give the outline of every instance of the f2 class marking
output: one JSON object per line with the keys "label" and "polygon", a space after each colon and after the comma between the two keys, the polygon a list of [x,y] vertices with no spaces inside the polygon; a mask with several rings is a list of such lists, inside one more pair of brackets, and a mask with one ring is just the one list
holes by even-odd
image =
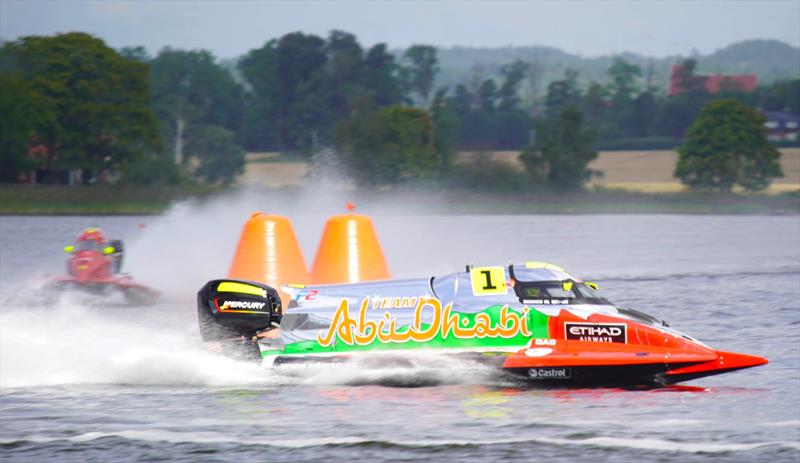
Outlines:
{"label": "f2 class marking", "polygon": [[475,267],[470,271],[473,294],[477,296],[483,296],[507,294],[508,290],[506,283],[505,270],[501,265],[494,267]]}

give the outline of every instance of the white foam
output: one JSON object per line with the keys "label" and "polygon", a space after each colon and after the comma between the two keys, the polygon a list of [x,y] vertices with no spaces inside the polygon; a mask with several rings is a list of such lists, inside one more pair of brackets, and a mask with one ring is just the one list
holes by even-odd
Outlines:
{"label": "white foam", "polygon": [[785,421],[770,422],[760,423],[761,426],[772,427],[800,427],[800,420],[787,420]]}
{"label": "white foam", "polygon": [[63,304],[59,306],[27,310],[4,310],[0,315],[0,388],[9,388],[82,384],[182,385],[197,385],[220,386],[258,384],[271,380],[256,363],[240,362],[205,351],[192,325],[174,327],[159,325],[158,317],[150,318],[143,316],[141,322],[132,322],[136,314],[121,318],[110,312],[120,309],[112,306],[106,312],[102,307],[86,308],[81,306]]}
{"label": "white foam", "polygon": [[[534,443],[551,444],[561,446],[578,446],[648,450],[669,453],[717,453],[744,452],[767,447],[776,447],[800,450],[800,444],[793,442],[772,441],[768,442],[739,443],[703,442],[687,442],[640,438],[595,437],[584,439],[571,439],[537,436],[501,439],[439,440],[381,440],[380,438],[368,439],[362,437],[344,436],[342,437],[316,437],[304,439],[292,439],[272,440],[265,446],[287,448],[304,448],[331,445],[349,445],[376,442],[406,447],[420,447],[465,446]],[[108,437],[119,437],[132,440],[157,442],[178,443],[230,443],[248,445],[254,445],[253,437],[244,438],[211,432],[177,432],[165,430],[123,430],[115,432],[89,432],[67,438],[38,436],[15,440],[3,440],[4,445],[22,440],[40,443],[66,441],[82,443]]]}
{"label": "white foam", "polygon": [[25,310],[20,307],[0,311],[0,389],[89,384],[112,384],[154,386],[263,386],[289,384],[324,385],[363,384],[393,384],[402,385],[437,384],[484,384],[491,378],[486,369],[476,368],[473,364],[441,356],[398,352],[396,357],[405,359],[406,364],[395,368],[380,368],[359,362],[343,367],[321,371],[276,371],[261,367],[257,362],[239,361],[207,351],[199,338],[193,306],[185,317],[177,316],[167,317],[163,312],[177,309],[165,304],[144,309],[103,306],[87,307],[81,302],[67,298],[56,305]]}
{"label": "white foam", "polygon": [[800,444],[793,442],[767,442],[745,443],[694,442],[683,442],[657,439],[637,438],[595,437],[581,440],[557,439],[538,439],[539,441],[561,445],[576,445],[593,446],[609,448],[622,448],[670,452],[693,453],[718,453],[747,451],[764,447],[775,446],[796,449],[800,450]]}
{"label": "white foam", "polygon": [[[414,351],[386,352],[357,358],[351,363],[330,368],[308,369],[289,369],[286,373],[295,375],[302,384],[318,386],[379,384],[388,385],[425,385],[482,384],[497,383],[498,373],[496,369],[467,360],[444,355],[436,352]],[[381,360],[385,355],[387,360]],[[285,371],[280,367],[278,371]]]}

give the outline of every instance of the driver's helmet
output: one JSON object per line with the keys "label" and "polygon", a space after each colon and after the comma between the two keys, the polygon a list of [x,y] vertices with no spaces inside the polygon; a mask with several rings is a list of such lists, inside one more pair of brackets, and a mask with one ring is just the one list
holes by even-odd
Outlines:
{"label": "driver's helmet", "polygon": [[84,241],[94,241],[98,244],[102,245],[106,242],[106,238],[102,230],[98,228],[88,228],[79,233],[76,239],[76,243]]}

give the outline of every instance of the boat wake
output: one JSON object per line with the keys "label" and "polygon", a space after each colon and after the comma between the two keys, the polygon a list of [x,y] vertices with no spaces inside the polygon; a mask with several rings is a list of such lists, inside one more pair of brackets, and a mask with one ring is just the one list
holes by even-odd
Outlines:
{"label": "boat wake", "polygon": [[[348,385],[377,385],[397,387],[415,387],[454,384],[503,385],[491,369],[456,359],[433,355],[407,354],[396,356],[392,363],[379,366],[358,361],[335,368],[271,369],[262,367],[258,362],[238,360],[207,350],[197,334],[194,313],[178,313],[179,307],[161,305],[143,310],[131,306],[123,310],[112,301],[87,303],[87,294],[67,294],[59,295],[58,303],[36,306],[6,302],[4,310],[0,311],[0,388],[56,387],[83,384],[108,384],[132,386],[191,386],[259,388],[295,384],[314,386]],[[171,316],[158,316],[171,311]]]}
{"label": "boat wake", "polygon": [[63,302],[53,306],[22,309],[7,309],[0,312],[0,387],[7,388],[60,386],[78,384],[164,385],[179,386],[199,385],[212,386],[255,385],[266,381],[258,365],[225,358],[199,348],[200,342],[191,324],[184,326],[177,322],[154,317],[152,311],[146,314],[133,310],[120,311],[119,307],[98,305],[92,306]]}

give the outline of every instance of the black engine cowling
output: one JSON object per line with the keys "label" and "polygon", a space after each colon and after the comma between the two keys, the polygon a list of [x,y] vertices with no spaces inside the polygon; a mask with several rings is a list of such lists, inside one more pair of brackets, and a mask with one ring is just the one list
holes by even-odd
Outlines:
{"label": "black engine cowling", "polygon": [[243,336],[248,337],[253,336],[258,331],[268,328],[274,323],[279,323],[282,315],[281,301],[277,291],[272,287],[251,281],[227,279],[211,280],[199,290],[197,299],[198,309],[198,318],[201,336],[204,341],[221,341]]}

